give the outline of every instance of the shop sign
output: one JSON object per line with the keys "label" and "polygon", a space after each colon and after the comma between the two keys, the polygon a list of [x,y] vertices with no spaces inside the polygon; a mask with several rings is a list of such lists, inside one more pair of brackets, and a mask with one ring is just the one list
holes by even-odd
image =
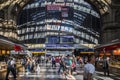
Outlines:
{"label": "shop sign", "polygon": [[28,48],[44,48],[45,46],[45,44],[28,44]]}

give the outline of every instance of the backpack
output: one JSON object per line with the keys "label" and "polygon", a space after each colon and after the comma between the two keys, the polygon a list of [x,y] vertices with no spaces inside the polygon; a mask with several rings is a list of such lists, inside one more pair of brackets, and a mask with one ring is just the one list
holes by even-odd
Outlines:
{"label": "backpack", "polygon": [[71,67],[74,68],[75,68],[75,62],[72,62],[72,63]]}
{"label": "backpack", "polygon": [[8,61],[8,66],[9,68],[12,67],[11,62],[11,60]]}
{"label": "backpack", "polygon": [[53,56],[52,61],[52,62],[56,60],[55,59]]}

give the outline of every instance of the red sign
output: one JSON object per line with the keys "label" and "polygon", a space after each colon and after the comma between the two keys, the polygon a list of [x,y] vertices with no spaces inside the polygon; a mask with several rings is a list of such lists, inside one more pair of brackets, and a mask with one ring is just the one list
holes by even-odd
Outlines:
{"label": "red sign", "polygon": [[22,50],[21,46],[17,45],[14,45],[14,50],[17,51],[21,51]]}

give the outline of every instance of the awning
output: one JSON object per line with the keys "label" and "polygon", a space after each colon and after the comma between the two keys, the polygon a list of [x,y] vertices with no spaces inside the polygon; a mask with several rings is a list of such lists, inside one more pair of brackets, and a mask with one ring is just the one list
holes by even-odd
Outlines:
{"label": "awning", "polygon": [[[12,50],[16,48],[17,50],[19,48],[17,47],[18,45],[20,50],[20,46],[22,49],[26,49],[28,47],[22,44],[18,44],[15,42],[14,42],[11,40],[3,36],[0,36],[0,49],[3,50]],[[15,46],[16,44],[17,46]]]}
{"label": "awning", "polygon": [[118,48],[120,48],[120,41],[116,41],[118,42],[112,42],[107,44],[103,44],[95,47],[96,51],[97,50],[104,51],[102,50],[109,51],[114,50]]}
{"label": "awning", "polygon": [[95,54],[95,52],[80,52],[80,54]]}

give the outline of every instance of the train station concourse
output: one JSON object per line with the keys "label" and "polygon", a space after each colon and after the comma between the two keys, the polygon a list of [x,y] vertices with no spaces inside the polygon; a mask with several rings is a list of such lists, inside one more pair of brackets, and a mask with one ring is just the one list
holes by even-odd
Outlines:
{"label": "train station concourse", "polygon": [[0,80],[120,80],[120,0],[0,0]]}

